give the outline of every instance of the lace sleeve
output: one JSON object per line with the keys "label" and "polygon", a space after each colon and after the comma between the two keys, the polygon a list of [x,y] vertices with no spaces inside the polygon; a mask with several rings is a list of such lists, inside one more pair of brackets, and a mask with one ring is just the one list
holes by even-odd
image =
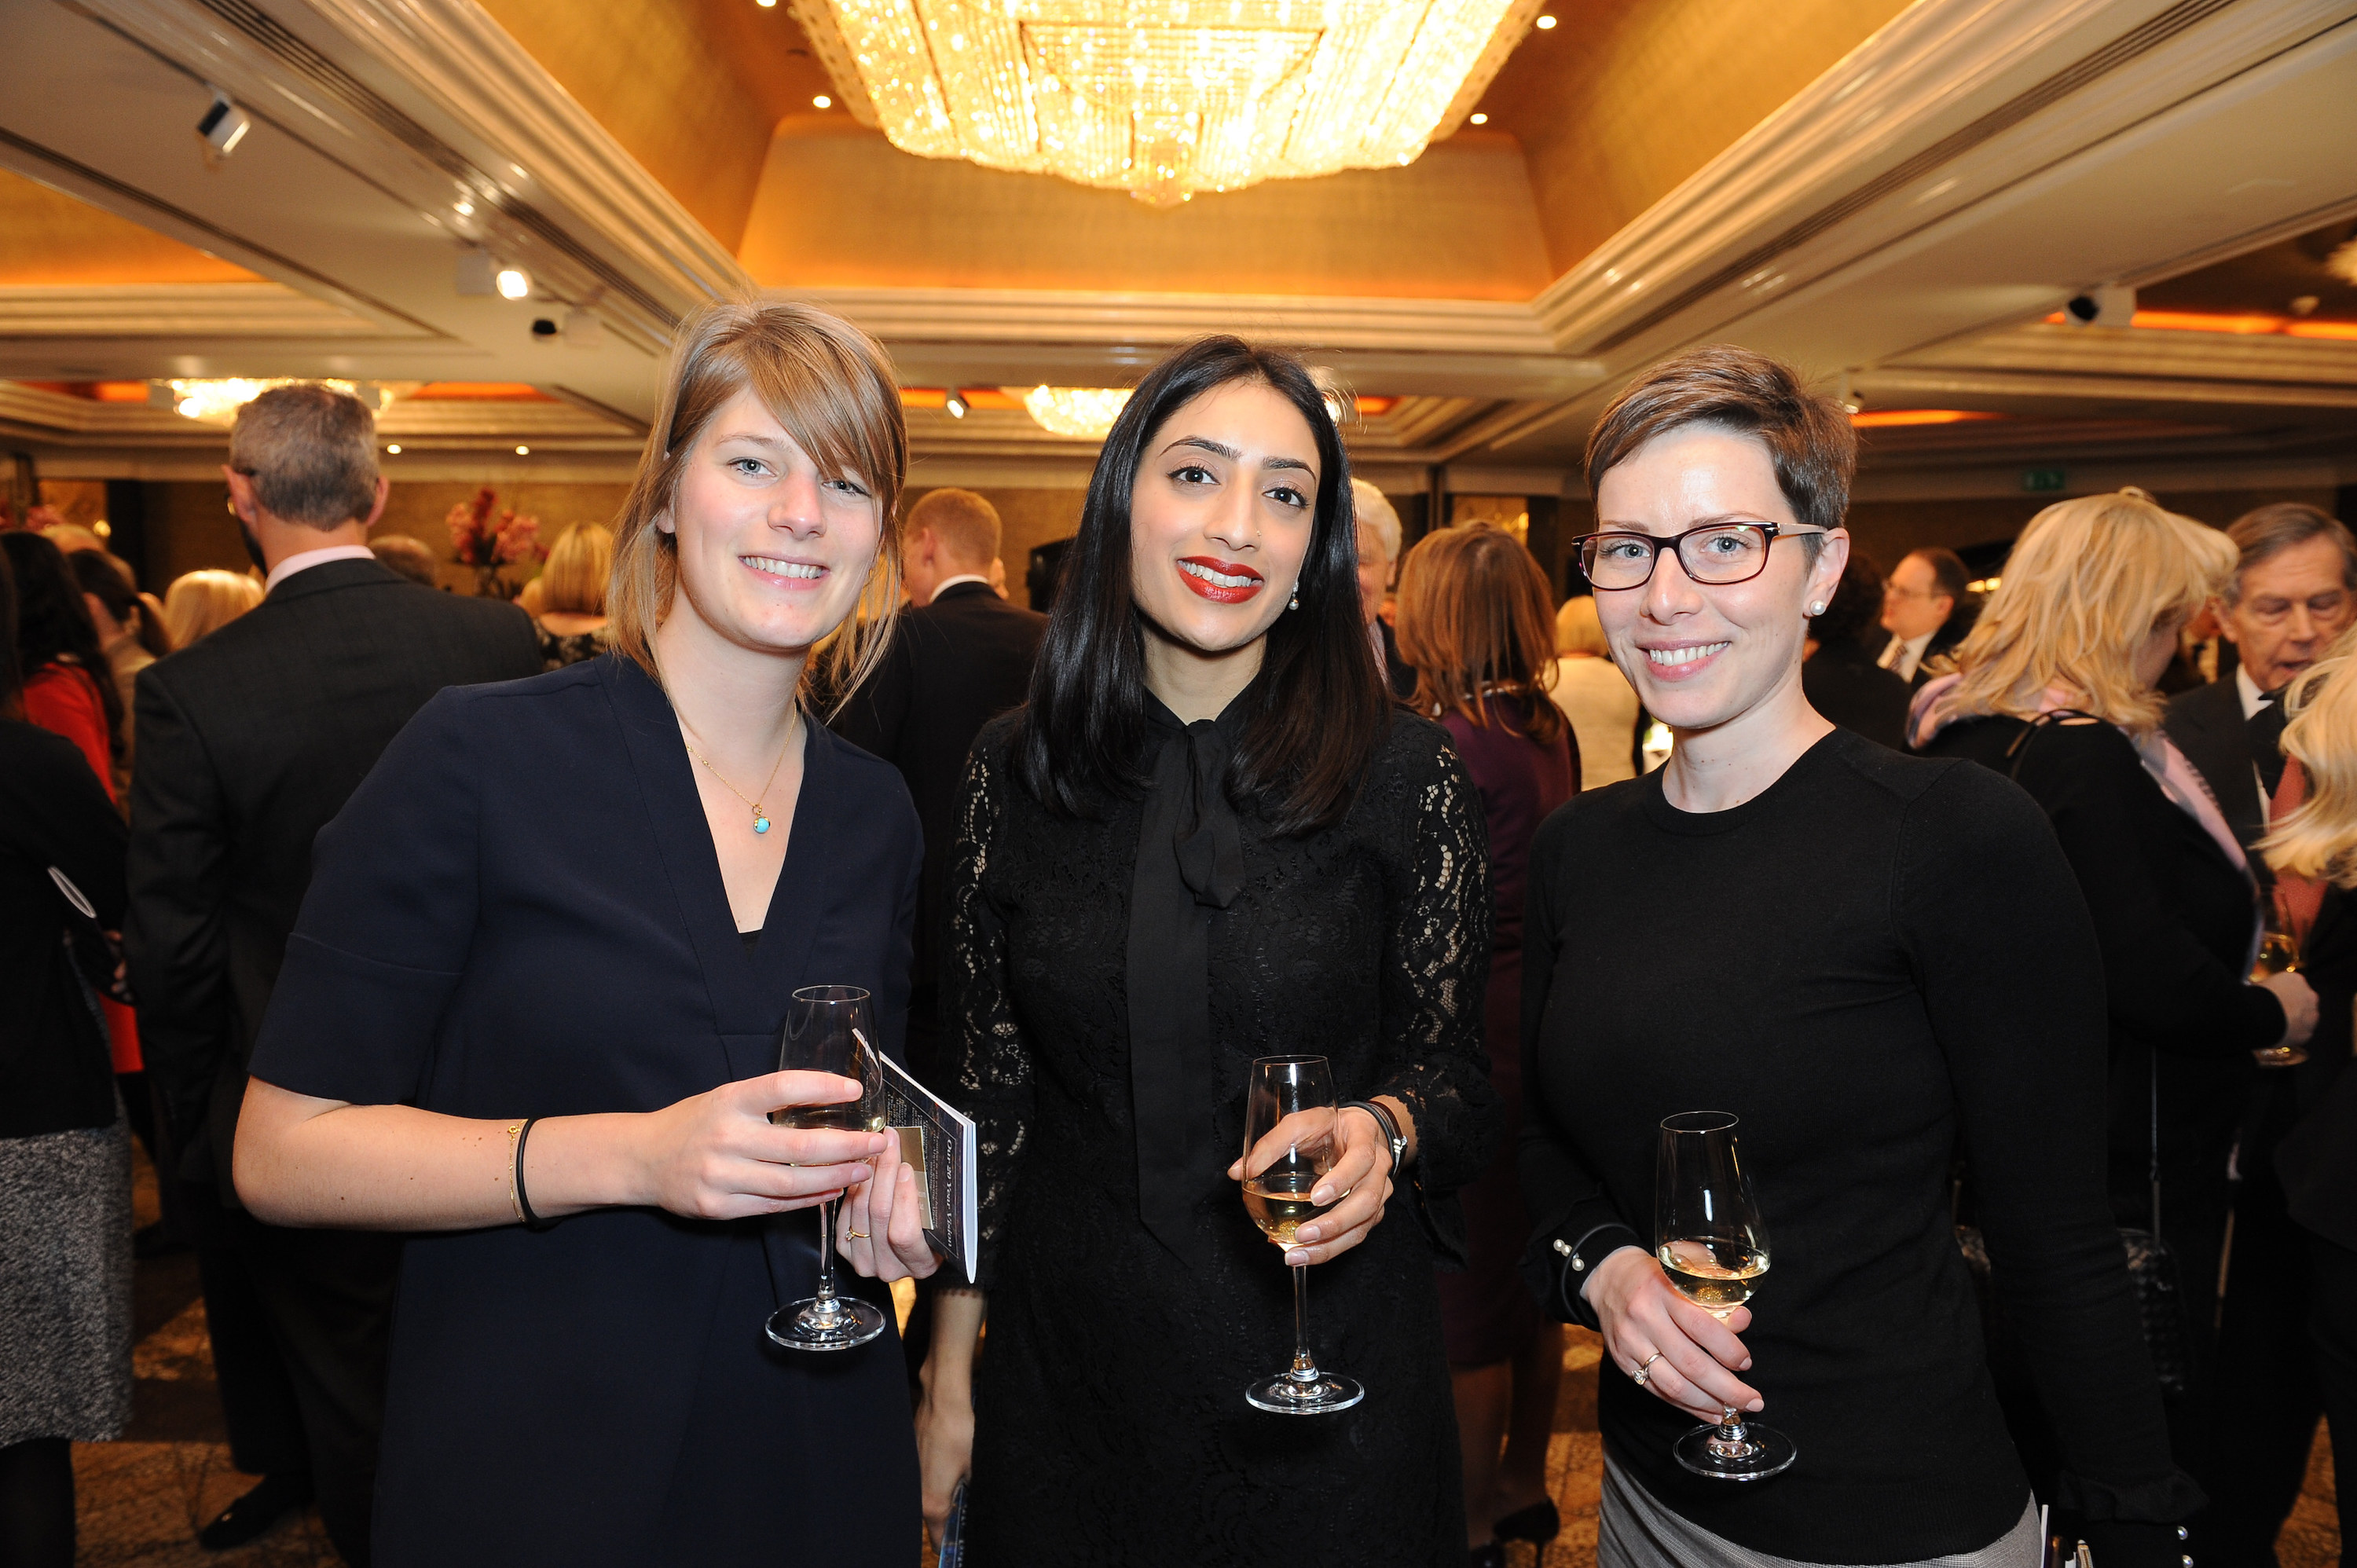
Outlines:
{"label": "lace sleeve", "polygon": [[1453,750],[1434,731],[1429,751],[1419,749],[1405,767],[1395,842],[1405,852],[1394,870],[1395,888],[1383,972],[1383,1028],[1376,1091],[1398,1098],[1415,1118],[1418,1154],[1412,1172],[1419,1218],[1437,1251],[1460,1262],[1465,1254],[1464,1224],[1453,1193],[1481,1174],[1501,1132],[1500,1102],[1489,1080],[1483,1033],[1492,913],[1484,818],[1472,783]]}
{"label": "lace sleeve", "polygon": [[989,1289],[1017,1171],[1027,1145],[1034,1099],[1032,1054],[1015,1018],[1006,982],[1007,931],[984,885],[999,842],[1004,814],[994,777],[993,748],[977,744],[971,759],[949,873],[951,929],[945,963],[949,1012],[954,1032],[954,1079],[963,1111],[977,1122],[981,1183],[979,1286]]}

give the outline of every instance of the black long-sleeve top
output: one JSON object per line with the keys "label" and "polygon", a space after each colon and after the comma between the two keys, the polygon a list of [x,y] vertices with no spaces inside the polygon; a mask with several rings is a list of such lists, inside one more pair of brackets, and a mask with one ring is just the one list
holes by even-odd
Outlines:
{"label": "black long-sleeve top", "polygon": [[1758,1552],[1824,1563],[1903,1563],[1983,1548],[2016,1524],[2029,1489],[1991,1390],[1977,1309],[1949,1219],[1950,1158],[1961,1146],[1978,1177],[1995,1280],[2065,1447],[2064,1500],[2099,1518],[2172,1520],[2199,1500],[2171,1467],[2160,1405],[2104,1188],[2104,1009],[2098,948],[2072,875],[2033,801],[1986,770],[1901,756],[1835,729],[1755,799],[1724,812],[1685,813],[1666,803],[1659,773],[1583,795],[1548,819],[1533,848],[1523,998],[1526,1100],[1521,1176],[1539,1227],[1524,1268],[1555,1314],[1585,1318],[1555,1239],[1604,1257],[1614,1224],[1650,1245],[1658,1122],[1686,1110],[1732,1112],[1767,1223],[1771,1259],[1745,1338],[1768,1421],[1797,1443],[1798,1463],[1770,1482],[1736,1487],[1686,1477],[1669,1450],[1694,1422],[1608,1368],[1598,1410],[1609,1455],[1660,1501],[1706,1529]]}
{"label": "black long-sleeve top", "polygon": [[0,1137],[22,1137],[113,1123],[116,1103],[108,1044],[61,940],[69,910],[48,869],[57,866],[86,895],[103,926],[117,928],[124,918],[125,829],[95,774],[73,742],[27,723],[0,719]]}
{"label": "black long-sleeve top", "polygon": [[2011,757],[2005,755],[2027,726],[2018,718],[1992,716],[1948,725],[1925,748],[1933,755],[1971,758],[2002,772],[2019,763],[2017,780],[2046,812],[2092,914],[2104,976],[2110,1047],[2110,1185],[2122,1222],[2145,1224],[2149,1205],[2153,1053],[2158,1053],[2159,1144],[2165,1189],[2179,1181],[2225,1182],[2227,1155],[2259,1070],[2250,1052],[2280,1040],[2287,1026],[2281,1005],[2270,992],[2246,983],[2255,924],[2254,885],[2194,820],[2168,799],[2125,734],[2109,724],[2049,724]]}

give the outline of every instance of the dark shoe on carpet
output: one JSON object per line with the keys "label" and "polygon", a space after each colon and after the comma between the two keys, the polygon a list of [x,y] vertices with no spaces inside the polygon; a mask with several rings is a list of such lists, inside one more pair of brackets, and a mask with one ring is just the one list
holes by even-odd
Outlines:
{"label": "dark shoe on carpet", "polygon": [[199,1533],[199,1543],[208,1551],[223,1551],[247,1544],[262,1536],[289,1512],[301,1509],[311,1501],[314,1490],[308,1478],[265,1476],[262,1481],[233,1502]]}
{"label": "dark shoe on carpet", "polygon": [[1553,1499],[1545,1499],[1498,1520],[1492,1531],[1499,1541],[1522,1541],[1534,1542],[1544,1547],[1559,1534],[1562,1526],[1559,1512]]}

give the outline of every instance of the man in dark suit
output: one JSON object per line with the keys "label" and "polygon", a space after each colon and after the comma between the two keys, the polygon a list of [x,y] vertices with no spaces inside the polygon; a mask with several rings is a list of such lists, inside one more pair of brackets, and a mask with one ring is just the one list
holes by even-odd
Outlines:
{"label": "man in dark suit", "polygon": [[[2330,1394],[2344,1391],[2330,1362],[2310,1375],[2305,1320],[2313,1290],[2310,1240],[2295,1219],[2273,1156],[2296,1122],[2347,1063],[2350,964],[2319,961],[2328,950],[2346,950],[2347,897],[2329,887],[2302,961],[2319,994],[2319,1015],[2339,1027],[2319,1026],[2305,1065],[2261,1075],[2239,1135],[2232,1254],[2220,1319],[2211,1458],[2198,1476],[2212,1502],[2200,1527],[2205,1561],[2271,1564],[2275,1539],[2299,1492],[2319,1409],[2319,1382]],[[2282,502],[2248,512],[2225,531],[2238,548],[2238,565],[2214,611],[2237,659],[2217,680],[2173,697],[2163,720],[2167,735],[2201,774],[2246,850],[2263,835],[2283,774],[2281,692],[2357,619],[2357,542],[2341,522],[2314,507]],[[2253,871],[2266,880],[2266,861],[2252,854]],[[2213,1305],[2206,1290],[2194,1298],[2197,1311]]]}
{"label": "man in dark suit", "polygon": [[309,875],[312,843],[411,715],[442,687],[535,675],[542,665],[530,621],[512,606],[429,592],[377,564],[365,540],[389,489],[377,469],[372,416],[357,399],[314,383],[270,390],[240,413],[224,472],[248,552],[268,574],[266,598],[256,609],[141,673],[135,701],[141,744],[134,777],[127,946],[148,1070],[167,1116],[174,1168],[195,1218],[208,1316],[234,1464],[264,1478],[201,1532],[205,1546],[221,1549],[250,1540],[315,1495],[332,1544],[356,1568],[366,1563],[397,1238],[371,1233],[291,1230],[259,1223],[237,1206],[230,1162],[249,1058]]}
{"label": "man in dark suit", "polygon": [[1930,678],[1926,662],[1955,647],[1969,630],[1976,616],[1976,604],[1968,588],[1968,571],[1961,558],[1949,550],[1933,547],[1910,552],[1884,585],[1881,626],[1889,635],[1876,661],[1915,688]]}
{"label": "man in dark suit", "polygon": [[1809,636],[1814,646],[1801,667],[1803,694],[1820,716],[1894,750],[1903,750],[1910,688],[1894,671],[1878,667],[1868,644],[1860,639],[1871,628],[1881,592],[1879,575],[1871,560],[1854,550],[1832,596],[1811,622]]}
{"label": "man in dark suit", "polygon": [[940,1017],[940,968],[946,941],[948,861],[956,835],[968,754],[977,732],[993,717],[1024,703],[1047,617],[1007,604],[989,585],[988,572],[1000,549],[1003,524],[990,501],[969,489],[945,489],[930,491],[912,507],[905,522],[903,581],[910,598],[884,663],[858,689],[831,725],[836,734],[900,768],[917,810],[924,838],[907,1043],[909,1062],[920,1079],[935,1085],[948,1073]]}

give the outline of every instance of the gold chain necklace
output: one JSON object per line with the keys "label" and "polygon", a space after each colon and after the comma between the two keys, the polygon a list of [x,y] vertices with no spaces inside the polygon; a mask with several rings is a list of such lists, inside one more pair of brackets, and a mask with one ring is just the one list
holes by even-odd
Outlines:
{"label": "gold chain necklace", "polygon": [[[748,797],[730,783],[688,737],[694,733],[683,718],[681,722],[683,742],[690,752],[716,779],[750,808],[753,813],[752,828],[755,834],[766,834],[772,826],[771,820],[765,813],[760,800]],[[788,734],[770,773],[760,792],[765,797],[775,779],[790,748],[799,724],[799,710],[789,723]]]}

